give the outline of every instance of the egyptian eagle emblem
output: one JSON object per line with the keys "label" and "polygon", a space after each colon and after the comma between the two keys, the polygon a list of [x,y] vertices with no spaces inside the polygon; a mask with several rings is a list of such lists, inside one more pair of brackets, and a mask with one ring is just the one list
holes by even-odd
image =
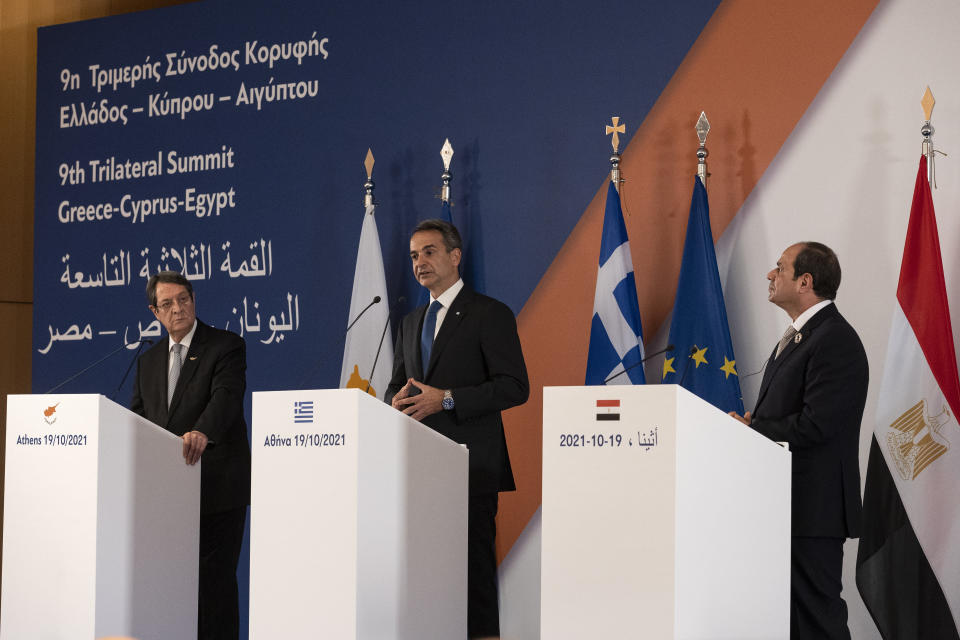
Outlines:
{"label": "egyptian eagle emblem", "polygon": [[930,464],[949,450],[950,443],[942,433],[942,428],[953,418],[948,406],[943,406],[937,415],[930,415],[926,399],[922,399],[890,424],[891,429],[886,436],[887,447],[898,473],[902,479],[908,481],[917,478]]}

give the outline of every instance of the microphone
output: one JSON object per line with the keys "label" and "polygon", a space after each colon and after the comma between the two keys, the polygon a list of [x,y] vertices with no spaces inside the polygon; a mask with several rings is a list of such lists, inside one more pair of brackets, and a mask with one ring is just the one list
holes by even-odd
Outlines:
{"label": "microphone", "polygon": [[690,356],[694,355],[698,350],[697,345],[692,345],[689,351],[687,361],[685,365],[683,374],[681,376],[678,386],[683,386],[683,382],[689,367],[689,362]]}
{"label": "microphone", "polygon": [[350,330],[363,315],[374,305],[381,301],[381,296],[374,296],[371,302],[362,309],[348,326],[344,334],[348,333]]}
{"label": "microphone", "polygon": [[120,390],[125,382],[131,370],[133,365],[137,360],[145,344],[153,345],[153,340],[147,339],[142,339],[140,343],[123,376],[117,388],[109,398],[114,401],[116,395]]}
{"label": "microphone", "polygon": [[[390,322],[390,314],[388,309],[387,319],[384,325],[375,358],[368,377],[365,392],[368,393],[372,383],[372,379],[381,351],[386,332]],[[406,301],[405,296],[400,296],[397,300],[397,305],[403,305]]]}
{"label": "microphone", "polygon": [[[345,338],[352,328],[367,311],[373,306],[381,302],[382,299],[378,294],[359,312],[349,324],[347,328],[341,336]],[[308,383],[319,370],[323,367],[325,363],[318,363],[309,369],[302,377],[297,386],[302,387]]]}
{"label": "microphone", "polygon": [[[135,343],[124,344],[108,353],[94,362],[44,392],[44,394],[50,394],[92,369],[109,358]],[[145,340],[140,340],[140,347],[144,342],[151,343],[153,341]]]}
{"label": "microphone", "polygon": [[602,384],[606,384],[610,381],[622,375],[628,371],[647,362],[650,359],[658,355],[674,350],[674,344],[670,344],[665,348],[646,356],[638,362],[605,379]]}

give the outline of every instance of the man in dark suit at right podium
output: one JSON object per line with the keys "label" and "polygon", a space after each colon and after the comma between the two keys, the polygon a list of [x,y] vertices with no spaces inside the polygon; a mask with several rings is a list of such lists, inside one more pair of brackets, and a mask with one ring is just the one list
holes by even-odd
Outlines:
{"label": "man in dark suit at right podium", "polygon": [[468,289],[458,275],[463,243],[455,226],[443,220],[425,220],[416,227],[410,239],[410,253],[414,274],[420,284],[430,291],[431,303],[412,312],[403,319],[398,333],[392,379],[385,395],[386,402],[447,437],[469,447],[468,558],[468,637],[473,638],[499,638],[499,620],[495,542],[498,492],[515,490],[500,411],[527,401],[529,385],[514,314],[505,304]]}
{"label": "man in dark suit at right podium", "polygon": [[849,639],[846,602],[841,598],[843,545],[846,538],[859,537],[861,507],[858,451],[860,426],[867,392],[868,366],[865,351],[855,330],[843,319],[833,301],[840,283],[841,270],[835,252],[819,242],[804,242],[788,246],[769,275],[768,299],[788,313],[792,321],[766,365],[755,410],[742,416],[730,413],[773,441],[787,442],[792,453],[791,640]]}

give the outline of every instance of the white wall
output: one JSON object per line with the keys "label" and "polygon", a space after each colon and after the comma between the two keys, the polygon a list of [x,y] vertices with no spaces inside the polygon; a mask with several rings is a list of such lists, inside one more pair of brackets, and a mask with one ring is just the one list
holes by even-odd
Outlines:
{"label": "white wall", "polygon": [[[935,146],[951,155],[937,158],[937,188],[933,192],[956,342],[960,325],[960,50],[960,4],[953,0],[889,0],[880,4],[718,243],[721,275],[726,275],[725,295],[746,407],[754,406],[761,376],[745,377],[760,369],[790,318],[767,300],[766,276],[785,247],[800,240],[818,240],[834,248],[844,271],[837,306],[860,334],[869,358],[871,379],[861,438],[862,473],[864,477],[907,223],[919,159],[923,118],[920,100],[928,84],[937,102],[933,115]],[[504,638],[538,638],[539,595],[531,586],[540,584],[526,573],[539,568],[539,517],[535,517],[500,568]],[[856,540],[846,544],[843,591],[850,610],[850,627],[853,638],[874,640],[880,637],[862,603],[854,583]],[[724,167],[711,164],[712,180],[722,179]],[[665,338],[657,337],[648,344],[649,351]]]}

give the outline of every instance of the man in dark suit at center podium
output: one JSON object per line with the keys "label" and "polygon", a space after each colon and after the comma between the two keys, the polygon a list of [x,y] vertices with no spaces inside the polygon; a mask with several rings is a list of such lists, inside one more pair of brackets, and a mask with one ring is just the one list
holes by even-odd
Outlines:
{"label": "man in dark suit at center podium", "polygon": [[398,334],[392,378],[385,395],[385,402],[469,449],[468,557],[468,637],[473,638],[495,638],[499,636],[495,539],[499,491],[516,490],[506,445],[501,411],[527,401],[529,385],[514,315],[505,304],[466,288],[458,272],[463,248],[459,232],[452,224],[441,220],[425,220],[418,225],[410,238],[410,253],[415,279],[430,291],[430,304],[408,314],[402,321]]}
{"label": "man in dark suit at center podium", "polygon": [[239,633],[238,587],[236,576],[250,494],[251,457],[243,411],[246,361],[244,340],[236,334],[208,326],[196,319],[194,294],[190,282],[179,272],[162,272],[149,278],[147,289],[149,308],[168,331],[169,339],[160,341],[139,358],[131,410],[183,439],[183,454],[186,464],[192,465],[201,460],[201,493],[198,622],[198,640],[237,640]]}
{"label": "man in dark suit at center podium", "polygon": [[817,242],[803,242],[788,247],[768,275],[768,300],[785,310],[792,320],[766,365],[755,409],[743,416],[733,415],[773,441],[787,442],[792,453],[791,578],[790,636],[792,640],[849,639],[846,602],[841,598],[843,545],[846,538],[859,537],[861,510],[859,463],[859,434],[868,386],[868,362],[858,334],[840,314],[834,302],[842,272],[833,250]]}

